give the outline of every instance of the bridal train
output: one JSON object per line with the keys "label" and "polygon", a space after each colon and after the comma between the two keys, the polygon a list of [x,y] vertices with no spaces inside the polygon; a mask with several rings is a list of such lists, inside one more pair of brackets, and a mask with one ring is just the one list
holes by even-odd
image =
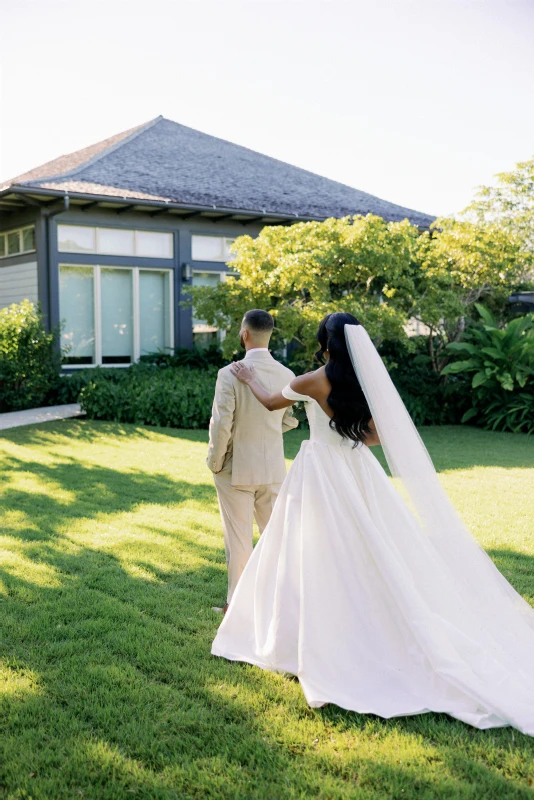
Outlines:
{"label": "bridal train", "polygon": [[392,472],[400,475],[410,494],[415,511],[410,510],[368,447],[342,439],[330,426],[330,419],[317,403],[286,387],[283,393],[289,400],[305,400],[310,424],[310,439],[304,443],[285,480],[271,518],[244,571],[212,647],[214,655],[297,676],[310,707],[331,703],[352,711],[375,714],[385,718],[441,711],[480,729],[511,725],[525,733],[534,736],[534,610],[517,594],[462,525],[445,495],[405,409],[364,330],[347,332],[357,374],[366,393]]}

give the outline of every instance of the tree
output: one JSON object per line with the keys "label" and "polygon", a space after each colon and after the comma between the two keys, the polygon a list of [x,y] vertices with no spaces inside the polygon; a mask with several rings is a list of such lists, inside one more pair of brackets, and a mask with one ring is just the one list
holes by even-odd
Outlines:
{"label": "tree", "polygon": [[276,318],[278,344],[294,340],[300,344],[304,361],[309,360],[315,347],[314,338],[319,320],[329,311],[346,310],[359,317],[375,339],[405,338],[404,325],[413,317],[428,327],[428,353],[434,371],[440,374],[450,357],[447,345],[461,340],[470,321],[477,318],[475,304],[482,301],[501,321],[507,317],[507,298],[514,290],[534,287],[534,247],[534,160],[517,165],[513,172],[500,174],[497,187],[481,187],[474,202],[457,218],[439,218],[428,232],[421,233],[407,221],[391,224],[374,215],[352,217],[264,229],[256,239],[243,235],[235,243],[237,258],[232,264],[240,280],[228,280],[216,289],[198,287],[192,291],[197,316],[229,333],[223,345],[226,356],[237,349],[236,333],[244,310],[255,306],[270,310]]}
{"label": "tree", "polygon": [[525,279],[532,278],[532,271],[534,267],[534,157],[527,161],[518,163],[515,169],[509,172],[504,172],[497,175],[498,185],[489,187],[481,186],[473,203],[465,210],[464,215],[480,224],[494,223],[512,233],[521,240],[525,261]]}
{"label": "tree", "polygon": [[405,324],[415,304],[417,272],[418,229],[408,222],[392,223],[372,215],[266,228],[254,239],[249,236],[238,237],[234,245],[236,259],[230,264],[238,274],[238,280],[229,278],[216,288],[198,287],[191,290],[196,316],[229,333],[222,345],[227,356],[238,347],[236,335],[243,314],[248,308],[258,307],[270,311],[276,319],[276,343],[295,341],[301,346],[303,359],[309,362],[316,347],[315,336],[319,321],[326,313],[344,310],[357,316],[375,338],[403,337]]}
{"label": "tree", "polygon": [[460,340],[470,318],[476,317],[475,304],[482,300],[496,307],[504,307],[508,296],[524,277],[525,269],[525,253],[521,237],[512,230],[495,222],[475,222],[464,219],[442,218],[435,222],[430,233],[424,234],[419,241],[419,258],[420,270],[417,288],[419,293],[414,316],[428,327],[429,354],[435,371],[440,372],[449,359],[447,345]]}
{"label": "tree", "polygon": [[440,372],[449,360],[448,344],[460,341],[469,321],[478,318],[474,305],[482,300],[500,320],[507,317],[507,299],[513,291],[534,287],[534,160],[518,163],[514,171],[497,175],[497,186],[480,187],[474,200],[457,218],[448,217],[436,220],[430,233],[421,237],[419,256],[421,271],[418,287],[420,296],[415,316],[429,327],[429,354],[435,371]]}

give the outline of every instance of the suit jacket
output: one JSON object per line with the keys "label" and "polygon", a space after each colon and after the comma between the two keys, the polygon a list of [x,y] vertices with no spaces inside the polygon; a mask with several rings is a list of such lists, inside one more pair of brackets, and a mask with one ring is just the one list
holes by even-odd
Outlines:
{"label": "suit jacket", "polygon": [[[284,431],[297,427],[298,421],[291,415],[291,408],[269,411],[255,398],[248,386],[237,380],[230,371],[230,365],[219,370],[216,386],[209,431],[208,467],[216,474],[231,462],[232,485],[265,485],[282,482],[286,474],[282,435]],[[258,380],[269,393],[279,392],[295,377],[293,372],[278,362],[266,350],[252,353],[246,358],[247,365],[253,364]]]}

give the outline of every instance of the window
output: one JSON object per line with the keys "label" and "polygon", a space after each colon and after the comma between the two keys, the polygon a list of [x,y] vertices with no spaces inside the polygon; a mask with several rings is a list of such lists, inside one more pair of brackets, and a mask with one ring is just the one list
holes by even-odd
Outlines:
{"label": "window", "polygon": [[66,225],[58,225],[58,248],[60,252],[83,253],[97,253],[109,255],[115,255],[160,258],[173,258],[173,237],[172,233],[115,228],[98,228],[86,226]]}
{"label": "window", "polygon": [[65,350],[64,364],[91,365],[95,363],[94,287],[94,268],[73,267],[63,266],[60,271],[60,307],[64,325],[62,333],[62,346]]}
{"label": "window", "polygon": [[89,253],[96,251],[96,229],[91,227],[67,225],[58,225],[58,248],[60,252]]}
{"label": "window", "polygon": [[18,231],[7,233],[7,245],[8,255],[13,255],[21,253],[20,232]]}
{"label": "window", "polygon": [[131,256],[135,254],[135,239],[133,230],[128,230],[108,228],[97,228],[97,252],[102,254]]}
{"label": "window", "polygon": [[22,230],[22,251],[27,252],[35,250],[35,228],[31,227]]}
{"label": "window", "polygon": [[72,366],[103,365],[127,365],[137,360],[141,354],[167,349],[173,347],[172,292],[172,274],[170,270],[89,266],[60,265],[60,317],[62,321],[62,346],[66,351],[63,360],[65,365]]}
{"label": "window", "polygon": [[221,262],[225,263],[234,259],[235,255],[230,252],[230,248],[234,241],[233,238],[199,235],[192,235],[192,260],[197,261],[202,261]]}
{"label": "window", "polygon": [[172,234],[138,230],[135,232],[136,244],[136,255],[142,257],[169,258],[173,258],[173,245]]}
{"label": "window", "polygon": [[102,364],[129,364],[134,360],[133,343],[133,283],[131,270],[102,268],[100,292],[101,312]]}
{"label": "window", "polygon": [[0,233],[0,258],[35,251],[35,229],[33,225],[32,226],[10,231],[4,233]]}
{"label": "window", "polygon": [[166,273],[152,270],[139,270],[139,297],[140,353],[144,354],[164,349],[168,345],[166,332],[170,315],[170,299],[168,290],[168,277]]}
{"label": "window", "polygon": [[[220,338],[220,334],[217,328],[212,326],[207,325],[205,321],[197,318],[193,309],[193,341],[196,346],[200,347],[204,347],[210,344],[218,342]],[[224,273],[211,271],[207,272],[193,271],[192,286],[207,286],[215,288],[224,278]]]}

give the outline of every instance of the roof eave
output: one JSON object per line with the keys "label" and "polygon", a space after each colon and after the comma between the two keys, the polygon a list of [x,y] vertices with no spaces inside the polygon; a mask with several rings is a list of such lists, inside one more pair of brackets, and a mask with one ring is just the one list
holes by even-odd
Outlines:
{"label": "roof eave", "polygon": [[[0,190],[0,207],[2,203],[2,199],[10,195],[20,196],[23,205],[14,205],[10,210],[18,210],[30,206],[38,206],[45,208],[59,198],[67,197],[75,203],[72,207],[84,210],[104,204],[117,206],[116,212],[134,211],[151,214],[156,216],[169,212],[185,212],[172,214],[178,219],[196,216],[214,222],[222,220],[237,222],[245,226],[259,221],[265,225],[288,225],[300,222],[325,221],[329,216],[314,216],[271,212],[266,209],[258,210],[211,205],[198,205],[158,199],[145,199],[128,196],[108,195],[12,184]],[[419,224],[415,226],[421,231],[429,230],[434,218],[430,218],[428,225]],[[38,198],[50,198],[41,203]]]}
{"label": "roof eave", "polygon": [[[209,206],[155,199],[142,199],[134,197],[77,192],[65,190],[35,187],[14,185],[3,188],[0,192],[0,202],[11,194],[21,198],[23,205],[13,206],[13,210],[21,209],[27,206],[40,206],[44,208],[52,201],[58,198],[68,197],[75,202],[75,206],[83,210],[85,206],[75,201],[86,200],[85,208],[98,206],[103,203],[119,206],[117,211],[135,210],[144,211],[153,208],[155,214],[176,211],[184,211],[183,215],[176,213],[176,217],[198,215],[215,222],[222,218],[247,225],[255,221],[272,221],[278,224],[287,224],[308,221],[322,221],[327,217],[315,217],[295,214],[291,215],[268,211],[226,207],[213,205]],[[44,202],[39,202],[39,198],[43,198]]]}

